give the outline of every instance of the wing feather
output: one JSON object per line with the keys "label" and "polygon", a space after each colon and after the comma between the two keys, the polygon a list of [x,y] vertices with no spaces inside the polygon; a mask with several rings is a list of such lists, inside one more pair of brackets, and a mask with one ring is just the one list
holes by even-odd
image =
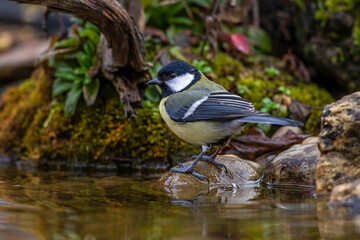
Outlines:
{"label": "wing feather", "polygon": [[267,114],[255,110],[254,106],[248,101],[237,95],[226,92],[217,92],[215,93],[211,93],[196,101],[183,107],[175,109],[166,107],[166,109],[169,114],[171,119],[178,122],[190,122],[206,120],[230,120],[246,116],[263,116]]}

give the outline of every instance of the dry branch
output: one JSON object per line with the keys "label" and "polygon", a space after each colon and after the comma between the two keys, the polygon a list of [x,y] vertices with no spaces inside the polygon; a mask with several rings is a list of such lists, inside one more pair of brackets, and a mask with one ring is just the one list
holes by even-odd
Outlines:
{"label": "dry branch", "polygon": [[59,11],[74,15],[87,21],[91,22],[97,26],[105,37],[106,41],[103,39],[98,51],[103,75],[113,83],[120,95],[121,100],[124,106],[126,116],[133,116],[137,112],[133,109],[142,102],[139,91],[139,84],[143,83],[147,78],[147,74],[148,66],[145,60],[145,48],[142,36],[136,24],[119,2],[115,0],[61,0],[12,0],[21,3],[35,4],[45,6],[52,10]]}

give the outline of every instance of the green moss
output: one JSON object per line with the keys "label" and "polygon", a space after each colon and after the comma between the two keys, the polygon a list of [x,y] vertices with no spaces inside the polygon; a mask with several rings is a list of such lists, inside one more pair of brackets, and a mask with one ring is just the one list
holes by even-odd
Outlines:
{"label": "green moss", "polygon": [[[149,100],[144,101],[144,108],[138,110],[138,117],[130,120],[125,119],[122,106],[117,93],[110,83],[102,82],[97,100],[93,106],[88,107],[82,98],[77,106],[77,110],[73,116],[69,118],[65,117],[63,108],[64,100],[64,95],[53,101],[51,94],[52,82],[51,73],[46,67],[39,67],[34,73],[31,78],[17,87],[9,88],[2,96],[0,102],[0,120],[2,124],[0,128],[0,142],[4,143],[0,148],[4,151],[14,150],[20,153],[26,158],[72,161],[80,161],[93,162],[104,161],[108,158],[126,158],[135,159],[137,163],[154,160],[167,161],[175,156],[190,156],[196,153],[198,149],[185,143],[171,133],[167,128],[158,112],[158,104]],[[243,97],[253,102],[257,109],[264,107],[263,99],[267,97],[274,101],[280,96],[285,94],[298,99],[305,104],[317,107],[322,107],[333,100],[327,92],[319,88],[314,84],[306,84],[299,82],[281,68],[278,60],[274,58],[262,57],[257,59],[255,64],[246,67],[238,61],[220,52],[211,66],[213,78],[231,91],[240,92]],[[312,132],[322,110],[314,110],[305,127],[305,132]],[[274,66],[280,71],[280,75],[270,76],[265,73],[265,69],[270,66]],[[283,111],[275,111],[271,113],[282,117]]]}
{"label": "green moss", "polygon": [[65,117],[63,109],[63,101],[59,98],[57,103],[51,100],[51,92],[52,82],[48,77],[48,73],[44,68],[40,68],[33,74],[32,78],[26,81],[18,87],[8,89],[1,99],[3,105],[0,110],[0,119],[3,124],[0,127],[0,141],[6,143],[0,147],[5,151],[14,150],[21,153],[26,158],[75,161],[79,160],[89,162],[104,160],[108,157],[114,157],[148,160],[157,160],[167,161],[171,152],[175,154],[184,148],[185,144],[168,131],[159,114],[154,114],[154,106],[140,109],[137,118],[127,121],[124,116],[123,109],[118,96],[113,87],[109,84],[103,87],[96,103],[89,108],[83,100],[79,102],[78,109],[74,116],[70,118]]}
{"label": "green moss", "polygon": [[48,72],[42,68],[38,68],[33,74],[31,78],[27,80],[18,87],[11,87],[1,96],[0,103],[1,103],[0,110],[0,142],[2,143],[0,147],[3,150],[7,150],[15,148],[17,150],[21,150],[22,142],[26,134],[34,119],[39,119],[38,114],[39,114],[45,111],[51,99],[51,92],[50,90],[52,82],[48,78]]}
{"label": "green moss", "polygon": [[[312,133],[322,112],[321,108],[334,101],[331,95],[325,90],[320,88],[315,84],[306,84],[298,81],[283,69],[281,67],[277,67],[282,72],[278,76],[270,77],[264,70],[270,65],[281,66],[280,60],[274,58],[264,57],[258,57],[256,66],[250,66],[246,68],[236,60],[225,54],[219,53],[216,58],[212,67],[216,75],[217,82],[223,85],[223,86],[231,91],[242,89],[241,96],[252,102],[256,109],[263,107],[263,99],[267,97],[274,100],[279,96],[283,94],[279,89],[280,86],[290,91],[289,97],[298,99],[301,102],[309,106],[315,107],[305,125],[305,133]],[[277,116],[283,116],[281,110],[270,113]],[[234,83],[237,89],[233,90]]]}

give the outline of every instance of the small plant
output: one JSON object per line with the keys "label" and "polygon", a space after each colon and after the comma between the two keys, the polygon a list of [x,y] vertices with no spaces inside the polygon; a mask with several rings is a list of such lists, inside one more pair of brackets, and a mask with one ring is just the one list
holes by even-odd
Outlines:
{"label": "small plant", "polygon": [[288,89],[283,86],[279,86],[278,89],[278,91],[286,95],[290,95],[291,94],[291,90]]}
{"label": "small plant", "polygon": [[245,85],[239,85],[237,86],[239,93],[240,94],[244,94],[249,91],[248,87]]}
{"label": "small plant", "polygon": [[203,21],[194,21],[194,19],[202,19],[202,12],[206,9],[210,7],[213,1],[209,0],[198,0],[176,1],[170,1],[148,0],[144,0],[143,3],[146,15],[146,25],[151,26],[165,30],[172,26],[176,27],[176,31],[177,30],[185,28],[190,28],[196,33],[201,34],[204,23]]}
{"label": "small plant", "polygon": [[64,110],[66,116],[70,116],[74,114],[76,107],[81,95],[89,106],[95,102],[100,86],[100,79],[91,76],[89,73],[97,63],[96,50],[100,37],[100,33],[97,27],[87,21],[83,26],[75,27],[77,26],[72,27],[69,38],[55,44],[55,51],[61,52],[49,59],[49,65],[55,68],[55,76],[56,78],[53,84],[53,97],[57,97],[61,94],[66,94]]}
{"label": "small plant", "polygon": [[280,75],[280,71],[274,67],[272,66],[268,68],[266,68],[264,69],[265,73],[270,77],[272,77]]}
{"label": "small plant", "polygon": [[212,68],[209,66],[207,62],[203,60],[199,61],[198,60],[194,60],[192,63],[192,65],[193,65],[199,69],[202,73],[207,73],[212,72]]}
{"label": "small plant", "polygon": [[271,100],[272,99],[265,97],[267,98],[262,99],[263,107],[259,110],[263,112],[269,113],[273,112],[275,110],[279,110],[280,108],[280,104]]}
{"label": "small plant", "polygon": [[[260,111],[268,113],[274,115],[278,117],[286,117],[287,115],[287,110],[286,106],[279,103],[272,101],[269,97],[268,99],[267,97],[262,99],[262,106],[260,109]],[[271,129],[272,124],[257,124],[257,127],[264,131],[266,133],[268,133]]]}

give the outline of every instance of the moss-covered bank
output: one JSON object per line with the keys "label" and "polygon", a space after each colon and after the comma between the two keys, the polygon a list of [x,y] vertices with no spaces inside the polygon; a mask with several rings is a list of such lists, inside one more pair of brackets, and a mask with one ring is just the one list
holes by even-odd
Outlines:
{"label": "moss-covered bank", "polygon": [[2,151],[14,151],[21,154],[26,158],[71,161],[75,162],[79,160],[89,162],[103,160],[114,157],[146,160],[153,159],[159,159],[166,161],[170,153],[176,153],[185,145],[169,133],[164,126],[155,106],[139,109],[138,117],[129,121],[124,118],[123,110],[117,94],[110,83],[104,85],[96,102],[93,106],[87,107],[85,103],[81,101],[74,116],[68,119],[64,115],[63,106],[60,100],[52,100],[51,95],[52,83],[50,71],[44,67],[39,67],[30,78],[19,86],[9,88],[1,97],[0,124],[0,147]]}
{"label": "moss-covered bank", "polygon": [[[197,150],[184,143],[168,131],[158,112],[157,104],[149,101],[138,112],[138,117],[127,121],[124,117],[123,110],[117,94],[110,83],[103,80],[96,103],[88,108],[83,99],[81,99],[74,115],[69,118],[65,117],[63,109],[63,98],[52,100],[52,71],[44,66],[40,66],[31,77],[18,86],[9,88],[1,97],[0,104],[0,149],[5,152],[14,151],[26,158],[68,161],[73,162],[81,161],[90,162],[104,161],[110,158],[132,159],[137,163],[152,160],[156,160],[165,163],[173,156],[189,156]],[[213,70],[212,75],[217,82],[230,89],[236,86],[242,96],[254,102],[256,108],[263,108],[263,99],[267,97],[274,99],[276,96],[285,94],[279,90],[279,86],[283,86],[289,96],[298,99],[305,104],[318,107],[322,107],[334,99],[324,90],[320,89],[314,84],[306,84],[297,82],[292,76],[284,72],[276,76],[271,76],[263,70],[271,63],[276,66],[280,60],[262,58],[250,68],[244,67],[241,63],[227,55],[219,53],[216,59],[211,65]],[[315,109],[306,124],[306,132],[312,132],[321,112]],[[275,110],[274,114],[281,114]]]}

